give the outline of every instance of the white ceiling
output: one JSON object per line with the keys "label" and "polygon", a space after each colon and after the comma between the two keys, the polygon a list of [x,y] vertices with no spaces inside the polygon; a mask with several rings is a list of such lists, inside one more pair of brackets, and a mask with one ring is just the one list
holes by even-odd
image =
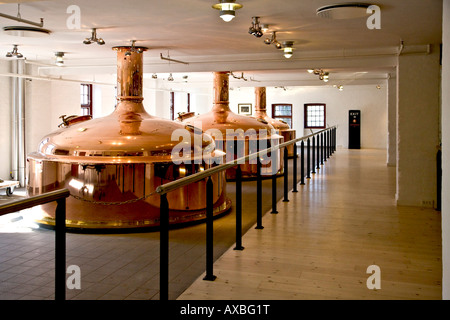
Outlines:
{"label": "white ceiling", "polygon": [[[200,74],[208,74],[212,71],[232,71],[239,75],[244,72],[244,78],[262,81],[269,80],[282,85],[301,85],[311,80],[312,75],[306,73],[307,68],[318,67],[328,69],[335,79],[361,79],[367,81],[371,79],[385,79],[396,63],[395,57],[402,40],[406,47],[421,51],[426,50],[426,44],[441,44],[442,10],[442,0],[374,0],[370,2],[381,7],[381,30],[369,30],[366,26],[366,18],[343,20],[324,19],[316,15],[317,8],[337,2],[342,3],[350,1],[328,0],[237,0],[244,7],[237,11],[235,19],[227,23],[219,18],[218,11],[211,8],[216,0],[90,0],[24,1],[0,1],[0,13],[16,16],[18,11],[17,2],[21,3],[20,14],[23,19],[39,22],[40,18],[44,18],[44,27],[52,32],[49,36],[37,38],[26,38],[0,34],[0,56],[2,60],[15,43],[28,62],[39,62],[41,75],[111,74],[115,72],[116,57],[112,47],[130,44],[130,40],[137,40],[137,45],[148,47],[144,60],[146,73],[167,72],[189,74],[189,79],[201,78]],[[268,34],[258,39],[248,33],[253,16],[259,16],[262,23],[268,23],[271,30],[277,31],[277,39],[281,42],[287,40],[294,41],[294,56],[290,59],[285,59],[280,51],[263,43]],[[66,22],[72,15],[66,9],[71,5],[77,5],[81,11],[81,29],[69,29]],[[98,28],[98,36],[107,41],[104,46],[82,44],[83,39],[90,36],[93,27]],[[56,51],[65,52],[65,68],[52,67]],[[0,27],[15,25],[30,26],[0,16]],[[162,53],[166,57],[184,61],[190,64],[169,63],[159,58]],[[251,81],[240,81],[255,84]]]}

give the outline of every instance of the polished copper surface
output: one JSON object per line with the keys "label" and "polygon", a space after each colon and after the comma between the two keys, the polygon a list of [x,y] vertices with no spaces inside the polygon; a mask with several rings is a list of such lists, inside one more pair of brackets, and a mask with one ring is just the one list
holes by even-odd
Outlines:
{"label": "polished copper surface", "polygon": [[[296,134],[295,130],[290,128],[290,127],[286,122],[269,117],[266,112],[266,87],[255,87],[255,111],[253,117],[259,119],[263,119],[273,126],[275,129],[279,130],[280,135],[282,135],[285,142],[292,140],[296,138]],[[294,154],[294,144],[288,146],[288,157],[292,157]]]}
{"label": "polished copper surface", "polygon": [[[212,110],[204,114],[191,117],[182,122],[200,127],[214,138],[217,148],[221,150],[225,150],[227,154],[235,159],[258,151],[270,147],[271,143],[276,141],[278,143],[282,142],[282,137],[276,134],[273,126],[263,119],[258,119],[234,113],[229,107],[229,72],[214,72],[213,95],[213,105]],[[257,169],[256,161],[247,162],[241,165],[242,174],[244,179],[256,177]],[[282,171],[283,155],[277,150],[276,165],[276,171]],[[267,176],[272,174],[272,163],[263,163],[262,170],[262,174]],[[235,168],[227,169],[227,179],[231,180],[235,178]],[[235,147],[234,140],[243,142],[240,148]],[[251,147],[258,143],[257,149]]]}
{"label": "polished copper surface", "polygon": [[[216,149],[213,138],[183,123],[154,117],[146,112],[142,102],[142,58],[145,48],[133,50],[129,47],[115,47],[117,54],[117,82],[118,104],[113,113],[108,116],[71,124],[57,130],[43,138],[36,152],[28,155],[28,194],[35,195],[65,187],[69,189],[71,194],[67,201],[67,227],[75,229],[115,229],[159,226],[159,208],[160,198],[154,193],[157,186],[175,180],[186,175],[201,171],[215,165],[214,161],[223,158],[224,153]],[[175,224],[205,219],[206,198],[205,181],[200,181],[168,193],[170,223]],[[213,175],[215,214],[223,213],[229,209],[231,204],[225,193],[225,172]],[[190,137],[189,154],[182,154],[184,162],[176,165],[172,160],[172,151],[181,141],[172,141],[172,132],[180,128]],[[54,225],[54,204],[49,204],[35,208],[37,222],[46,225]]]}

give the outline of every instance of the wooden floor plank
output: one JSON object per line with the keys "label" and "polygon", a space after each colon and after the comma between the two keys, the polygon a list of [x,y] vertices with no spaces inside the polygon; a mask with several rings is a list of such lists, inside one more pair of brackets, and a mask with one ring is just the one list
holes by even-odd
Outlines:
{"label": "wooden floor plank", "polygon": [[[384,150],[338,150],[305,185],[299,187],[299,193],[289,193],[289,202],[278,202],[278,214],[266,213],[263,218],[263,230],[249,229],[243,238],[244,251],[228,250],[214,264],[215,281],[203,281],[203,275],[177,299],[183,300],[194,299],[212,300],[221,299],[266,299],[281,300],[380,299],[441,299],[441,280],[442,276],[440,212],[430,208],[402,207],[395,206],[395,168],[386,167]],[[366,281],[371,274],[366,269],[372,264],[380,267],[381,288],[376,290],[367,289]]]}

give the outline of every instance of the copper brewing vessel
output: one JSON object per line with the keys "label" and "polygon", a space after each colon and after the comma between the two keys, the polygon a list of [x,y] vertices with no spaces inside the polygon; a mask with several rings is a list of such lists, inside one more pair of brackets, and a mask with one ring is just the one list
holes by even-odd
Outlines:
{"label": "copper brewing vessel", "polygon": [[[266,87],[255,87],[255,111],[253,117],[259,119],[263,119],[272,125],[274,128],[278,130],[279,134],[283,136],[285,142],[296,139],[296,131],[289,126],[286,122],[269,117],[266,112]],[[287,147],[288,151],[288,157],[294,157],[294,144],[292,144]]]}
{"label": "copper brewing vessel", "polygon": [[[227,153],[227,159],[232,160],[270,147],[272,143],[282,143],[282,137],[277,134],[273,126],[263,119],[257,119],[250,117],[237,114],[231,111],[229,107],[229,72],[214,72],[213,105],[212,110],[204,114],[191,117],[182,121],[200,128],[206,132],[211,134],[215,140],[217,147]],[[262,175],[267,176],[282,170],[283,157],[279,150],[274,155],[270,157],[276,161],[265,160],[262,165]],[[256,160],[252,161],[248,161],[241,165],[242,175],[244,179],[250,179],[256,177],[257,173],[257,167]],[[234,180],[236,167],[227,170],[226,176],[228,180]]]}
{"label": "copper brewing vessel", "polygon": [[[213,159],[222,158],[224,154],[221,150],[217,150],[211,137],[183,123],[163,119],[150,115],[145,111],[142,101],[143,52],[146,48],[115,47],[117,54],[117,87],[118,103],[114,112],[108,116],[71,124],[59,129],[43,138],[38,147],[38,151],[28,156],[28,181],[27,190],[29,195],[36,195],[64,187],[70,190],[71,195],[67,200],[67,227],[73,229],[98,230],[152,227],[159,225],[159,212],[160,198],[154,191],[160,185],[190,174],[201,171],[215,165]],[[166,194],[170,207],[169,217],[171,225],[204,219],[206,212],[205,181],[199,181]],[[214,186],[214,211],[216,215],[227,211],[232,205],[225,192],[225,173],[212,175]],[[192,141],[182,163],[176,165],[172,160],[172,150],[180,141],[172,141],[171,135],[175,129],[185,129]],[[49,204],[35,207],[36,220],[39,224],[54,226],[55,204]],[[200,143],[193,144],[196,134],[201,134]],[[202,157],[205,153],[210,157]]]}

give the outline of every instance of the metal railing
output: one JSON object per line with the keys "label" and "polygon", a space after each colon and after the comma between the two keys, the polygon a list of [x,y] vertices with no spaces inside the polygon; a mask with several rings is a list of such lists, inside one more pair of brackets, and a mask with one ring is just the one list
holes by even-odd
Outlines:
{"label": "metal railing", "polygon": [[[213,281],[216,277],[213,273],[213,186],[211,176],[220,172],[237,166],[235,182],[236,186],[236,201],[235,205],[236,215],[236,243],[235,250],[243,250],[242,241],[242,176],[240,164],[256,159],[257,167],[256,182],[257,196],[256,229],[263,229],[262,222],[262,194],[261,157],[266,156],[269,152],[273,152],[284,148],[284,168],[283,201],[288,203],[288,173],[288,146],[294,144],[293,165],[293,187],[292,192],[297,192],[297,164],[298,160],[297,149],[297,142],[300,142],[301,178],[300,184],[305,185],[304,159],[305,140],[306,141],[307,179],[311,178],[310,173],[315,173],[315,169],[319,169],[336,150],[336,125],[308,135],[291,140],[234,160],[194,174],[176,180],[157,187],[156,191],[160,196],[160,300],[168,300],[169,270],[169,204],[167,198],[167,193],[200,180],[207,179],[206,186],[206,273],[204,280]],[[272,177],[272,213],[277,214],[277,190],[276,186],[277,172],[273,172]],[[277,164],[273,163],[273,167],[277,168]],[[311,147],[313,151],[311,156]]]}
{"label": "metal railing", "polygon": [[[284,148],[284,182],[283,186],[284,192],[283,201],[288,202],[288,146],[295,143],[293,158],[293,187],[292,192],[297,192],[297,164],[298,160],[297,149],[297,142],[300,142],[301,179],[300,184],[305,185],[304,178],[310,178],[310,172],[320,168],[334,152],[336,148],[336,125],[309,135],[282,143],[260,151],[185,177],[157,187],[156,191],[160,196],[160,300],[168,300],[169,274],[169,204],[167,198],[167,193],[200,180],[207,179],[206,192],[206,275],[203,279],[212,281],[216,278],[213,273],[213,188],[212,175],[236,166],[236,201],[235,205],[236,217],[236,243],[235,250],[243,250],[242,241],[242,175],[240,164],[256,159],[257,165],[257,206],[256,229],[263,229],[262,222],[262,191],[261,158],[269,153]],[[40,195],[23,198],[0,206],[0,216],[26,209],[39,205],[55,201],[57,201],[55,225],[55,300],[65,300],[66,296],[66,198],[70,196],[69,189],[61,189]],[[276,186],[277,172],[273,172],[272,177],[272,213],[277,214],[277,190]],[[304,153],[305,145],[306,140],[307,156],[307,173],[305,177],[304,164],[305,157]],[[310,152],[311,146],[313,151],[312,158]],[[277,163],[272,164],[277,169]],[[311,171],[311,161],[313,169]],[[310,143],[312,139],[312,147]]]}
{"label": "metal railing", "polygon": [[70,194],[68,189],[62,189],[35,196],[28,197],[15,201],[10,202],[0,206],[0,216],[26,209],[39,205],[55,201],[57,201],[55,225],[55,300],[65,300],[66,296],[65,290],[66,286],[66,204],[66,199]]}

